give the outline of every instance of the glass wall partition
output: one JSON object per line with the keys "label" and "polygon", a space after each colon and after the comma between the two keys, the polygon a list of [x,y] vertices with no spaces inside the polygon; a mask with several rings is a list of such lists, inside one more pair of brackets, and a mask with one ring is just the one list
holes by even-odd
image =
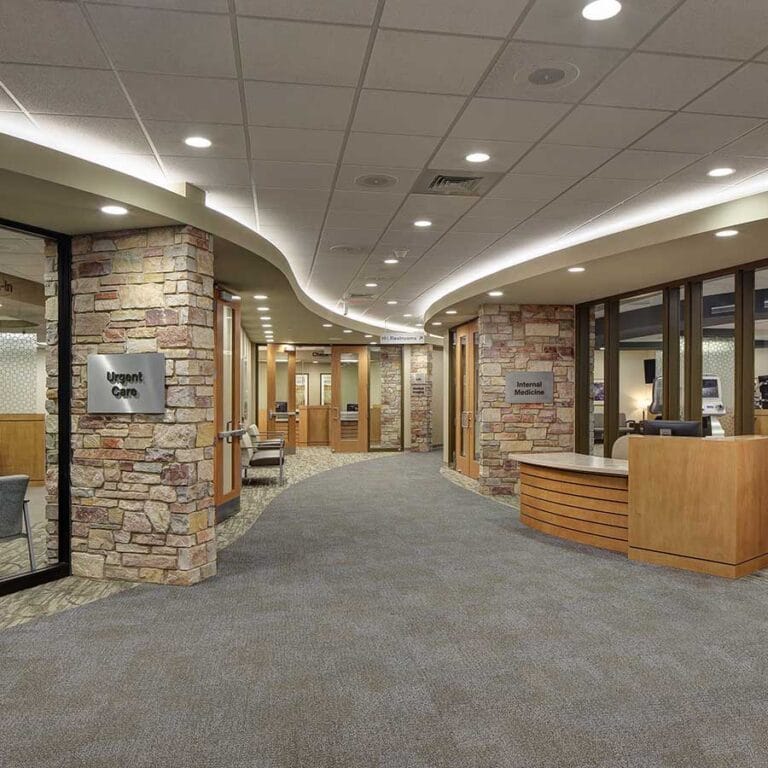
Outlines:
{"label": "glass wall partition", "polygon": [[70,286],[70,239],[47,233],[0,227],[0,595],[69,573],[69,418],[71,385]]}
{"label": "glass wall partition", "polygon": [[754,421],[754,431],[758,434],[768,435],[768,268],[755,271],[754,282]]}
{"label": "glass wall partition", "polygon": [[587,362],[589,375],[588,388],[588,403],[589,445],[588,452],[596,456],[604,456],[604,423],[605,389],[604,366],[605,342],[605,308],[603,304],[597,304],[589,307],[588,351],[589,355]]}

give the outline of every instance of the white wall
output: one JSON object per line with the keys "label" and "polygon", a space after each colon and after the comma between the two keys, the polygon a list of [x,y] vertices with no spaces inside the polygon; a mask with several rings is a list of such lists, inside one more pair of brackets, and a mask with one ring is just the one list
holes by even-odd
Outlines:
{"label": "white wall", "polygon": [[445,390],[444,388],[443,375],[444,360],[442,350],[438,347],[433,347],[432,362],[432,440],[433,446],[443,445],[444,439],[443,403]]}

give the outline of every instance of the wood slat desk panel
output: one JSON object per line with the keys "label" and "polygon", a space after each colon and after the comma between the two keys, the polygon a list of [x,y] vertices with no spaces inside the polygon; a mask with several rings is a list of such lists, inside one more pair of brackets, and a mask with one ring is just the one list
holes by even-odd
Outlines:
{"label": "wood slat desk panel", "polygon": [[0,414],[0,475],[24,474],[29,476],[31,485],[42,485],[45,481],[45,414]]}
{"label": "wood slat desk panel", "polygon": [[520,484],[521,502],[521,522],[542,532],[562,538],[623,553],[627,553],[628,525],[628,489],[627,478],[615,476],[538,467],[525,464],[521,466]]}

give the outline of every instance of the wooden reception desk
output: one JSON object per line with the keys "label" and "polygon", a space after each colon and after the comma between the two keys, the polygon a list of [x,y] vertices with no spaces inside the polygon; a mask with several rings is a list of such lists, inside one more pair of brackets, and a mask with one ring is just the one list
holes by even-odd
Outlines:
{"label": "wooden reception desk", "polygon": [[768,437],[694,438],[631,436],[628,462],[573,454],[512,455],[520,464],[521,521],[537,530],[563,538],[628,554],[631,559],[733,578],[768,566]]}

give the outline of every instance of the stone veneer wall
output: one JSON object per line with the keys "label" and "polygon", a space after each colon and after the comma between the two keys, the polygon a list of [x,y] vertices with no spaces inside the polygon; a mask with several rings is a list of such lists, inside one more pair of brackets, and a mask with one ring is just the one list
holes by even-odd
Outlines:
{"label": "stone veneer wall", "polygon": [[[73,245],[72,560],[74,575],[190,585],[216,573],[215,512],[213,496],[213,413],[214,403],[213,260],[211,235],[189,227],[182,226],[75,237]],[[87,414],[87,356],[91,353],[131,353],[160,351],[166,355],[166,411],[164,415],[124,414]]]}
{"label": "stone veneer wall", "polygon": [[44,276],[46,344],[46,406],[45,429],[46,491],[46,524],[47,564],[53,564],[59,561],[58,544],[59,531],[58,516],[58,471],[59,448],[58,359],[58,244],[54,241],[46,240],[44,248],[45,271]]}
{"label": "stone veneer wall", "polygon": [[[433,373],[432,358],[432,345],[414,345],[410,347],[410,413],[411,435],[411,450],[418,452],[429,452],[432,447],[432,377]],[[423,374],[425,379],[424,383],[415,383],[414,378]]]}
{"label": "stone veneer wall", "polygon": [[381,436],[380,447],[395,450],[400,449],[401,445],[402,411],[402,348],[398,346],[381,346],[380,351],[381,425]]}
{"label": "stone veneer wall", "polygon": [[[509,305],[486,305],[481,307],[478,320],[480,340],[479,356],[480,378],[479,407],[481,423],[480,436],[480,485],[483,492],[492,495],[510,495],[518,492],[519,466],[508,457],[514,453],[573,451],[574,447],[574,398],[575,394],[574,323],[574,308],[570,306]],[[505,374],[513,370],[554,371],[554,404],[509,404],[505,402]]]}

